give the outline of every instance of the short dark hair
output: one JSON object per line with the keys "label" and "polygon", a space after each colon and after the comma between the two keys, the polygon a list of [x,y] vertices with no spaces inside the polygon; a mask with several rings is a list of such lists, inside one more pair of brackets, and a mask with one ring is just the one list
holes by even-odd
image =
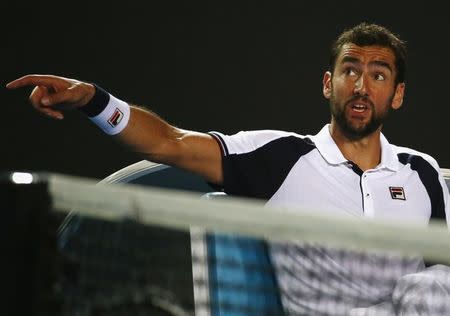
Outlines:
{"label": "short dark hair", "polygon": [[364,46],[379,46],[388,48],[393,51],[395,58],[395,64],[397,72],[395,83],[397,84],[405,81],[406,66],[406,43],[385,27],[375,24],[369,24],[364,22],[342,32],[339,36],[333,43],[331,47],[330,60],[330,70],[333,74],[335,67],[337,58],[343,46],[350,43],[363,47]]}

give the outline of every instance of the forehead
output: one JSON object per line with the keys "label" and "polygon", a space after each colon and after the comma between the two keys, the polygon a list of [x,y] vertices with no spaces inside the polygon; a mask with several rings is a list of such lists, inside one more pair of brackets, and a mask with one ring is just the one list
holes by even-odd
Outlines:
{"label": "forehead", "polygon": [[359,46],[355,44],[349,43],[343,45],[341,49],[337,58],[337,62],[340,64],[345,57],[350,57],[355,58],[364,63],[372,61],[380,61],[385,62],[391,65],[393,70],[395,63],[395,57],[394,53],[390,48],[379,46]]}

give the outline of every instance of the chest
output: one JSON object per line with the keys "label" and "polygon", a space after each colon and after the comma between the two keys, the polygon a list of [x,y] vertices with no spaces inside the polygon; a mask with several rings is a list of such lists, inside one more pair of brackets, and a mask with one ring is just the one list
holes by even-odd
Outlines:
{"label": "chest", "polygon": [[330,165],[320,157],[310,157],[310,159],[300,159],[291,170],[277,191],[269,201],[268,205],[305,209],[313,211],[354,216],[361,216],[374,217],[382,219],[396,219],[412,221],[420,223],[427,223],[431,213],[431,203],[426,189],[417,173],[406,166],[397,171],[379,169],[363,172],[355,172],[349,164]]}

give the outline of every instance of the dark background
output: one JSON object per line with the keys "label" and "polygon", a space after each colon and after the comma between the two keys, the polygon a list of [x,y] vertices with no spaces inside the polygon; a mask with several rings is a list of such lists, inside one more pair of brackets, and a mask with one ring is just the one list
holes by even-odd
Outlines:
{"label": "dark background", "polygon": [[[204,131],[216,130],[227,133],[256,129],[283,129],[305,134],[315,134],[329,119],[328,102],[322,97],[321,86],[323,72],[327,70],[328,52],[331,41],[345,28],[363,21],[381,23],[397,33],[408,42],[409,52],[406,99],[403,107],[387,121],[384,132],[391,142],[429,153],[436,158],[442,167],[450,167],[450,152],[447,148],[448,96],[450,80],[449,38],[450,20],[448,12],[439,1],[320,1],[226,2],[136,1],[130,0],[118,2],[10,2],[2,4],[2,50],[1,85],[27,73],[48,73],[95,82],[121,99],[149,107],[172,123],[183,128]],[[54,121],[35,112],[26,100],[31,89],[11,91],[1,87],[1,122],[0,127],[1,147],[0,170],[41,170],[101,178],[141,158],[103,133],[76,111],[68,113],[64,121]]]}

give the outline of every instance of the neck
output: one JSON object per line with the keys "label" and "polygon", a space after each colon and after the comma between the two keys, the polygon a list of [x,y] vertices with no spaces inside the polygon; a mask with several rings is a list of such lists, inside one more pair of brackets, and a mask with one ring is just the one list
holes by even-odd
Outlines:
{"label": "neck", "polygon": [[343,155],[346,159],[358,165],[359,168],[364,171],[375,168],[381,161],[381,143],[380,141],[381,127],[369,135],[360,139],[349,139],[342,131],[333,119],[330,126],[330,134]]}

